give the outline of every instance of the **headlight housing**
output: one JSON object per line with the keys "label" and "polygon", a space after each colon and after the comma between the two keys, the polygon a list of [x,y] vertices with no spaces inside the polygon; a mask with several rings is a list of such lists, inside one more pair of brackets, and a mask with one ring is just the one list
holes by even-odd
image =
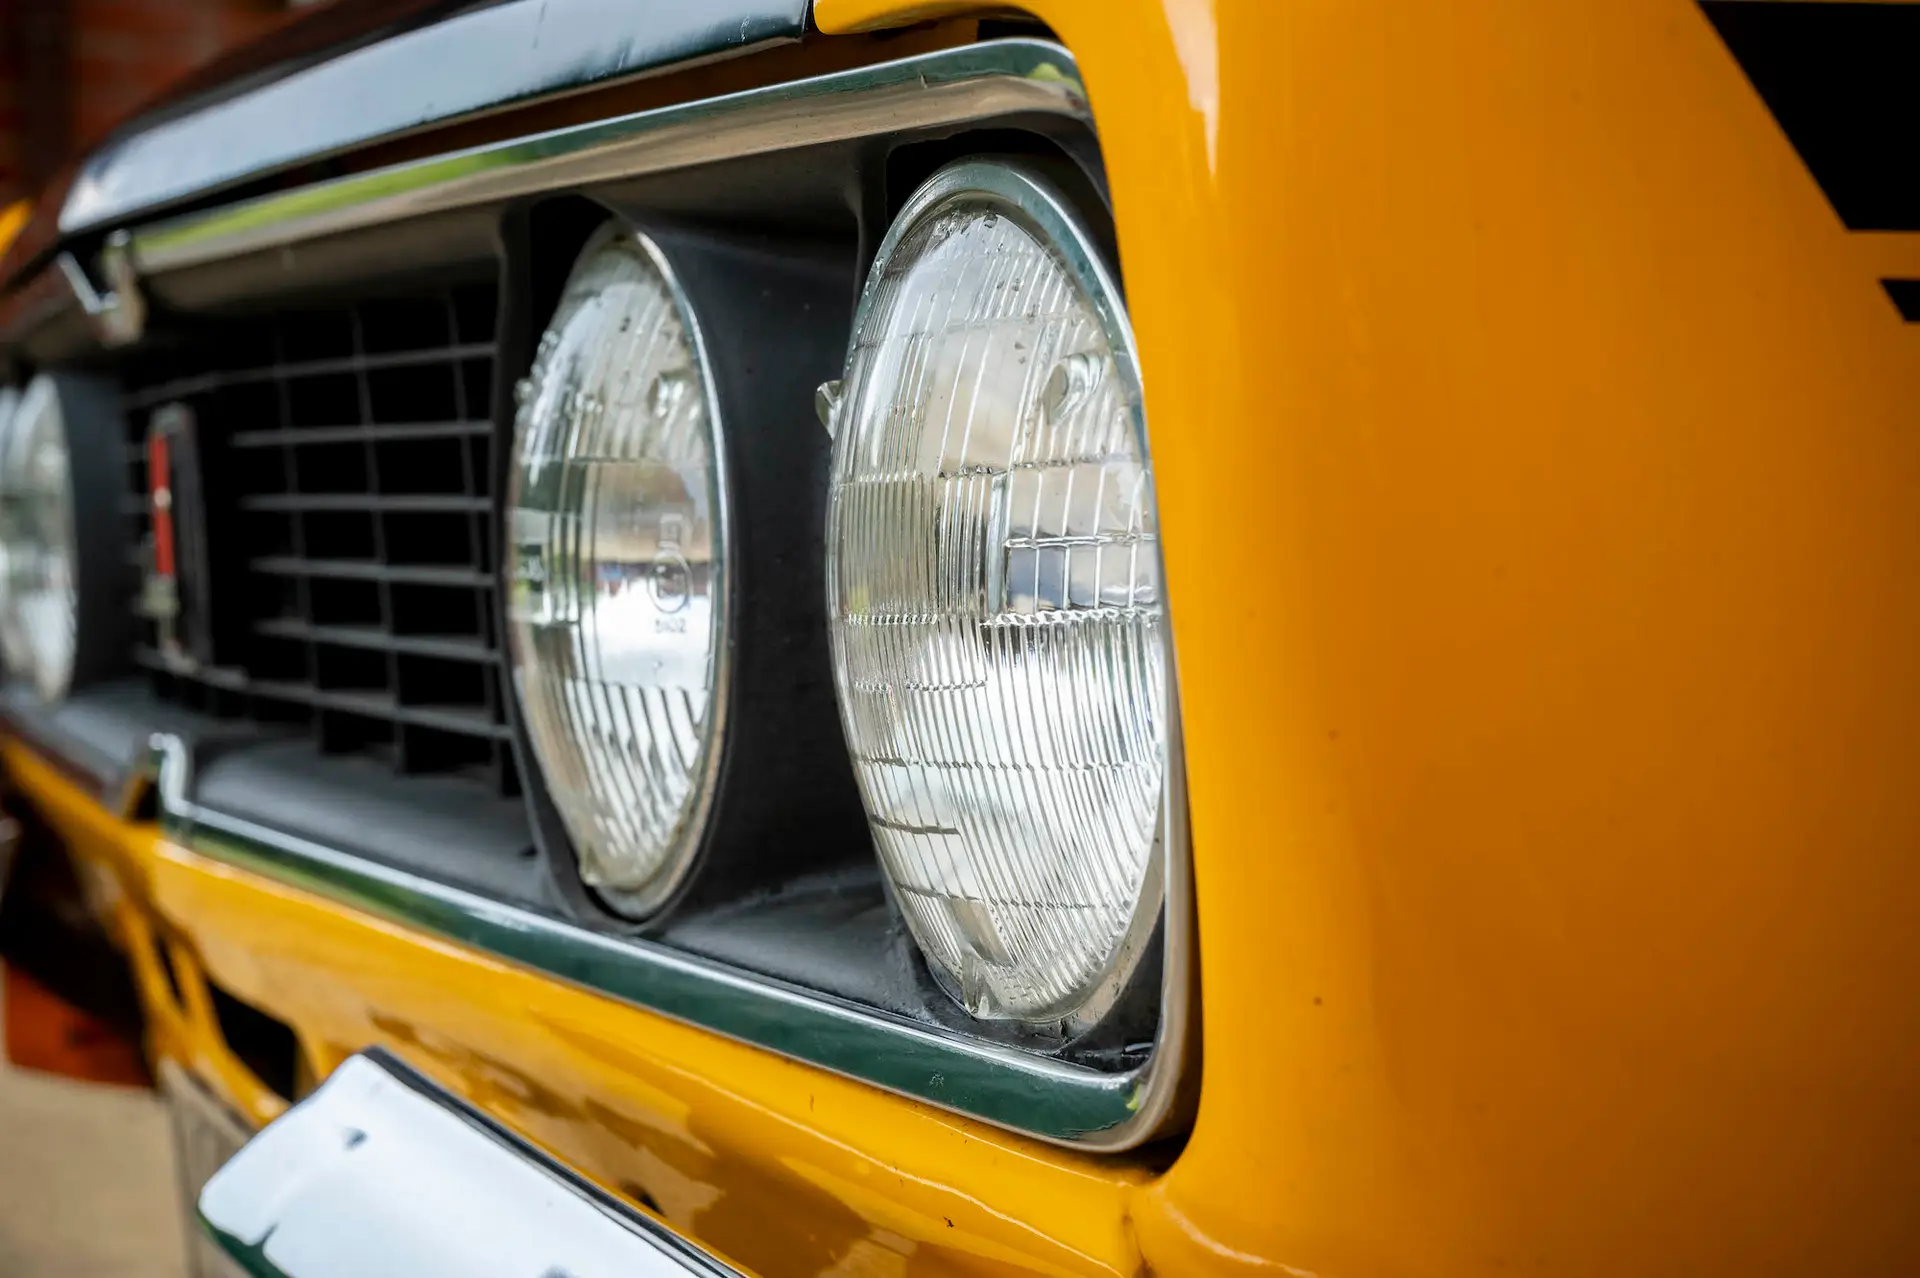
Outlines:
{"label": "headlight housing", "polygon": [[519,395],[507,496],[508,646],[523,722],[550,796],[578,857],[581,879],[623,915],[646,916],[672,896],[693,858],[712,793],[726,693],[727,604],[725,466],[715,395],[695,318],[658,247],[638,233],[610,223],[582,251]]}
{"label": "headlight housing", "polygon": [[95,676],[117,660],[124,602],[117,573],[123,570],[116,476],[123,446],[117,402],[111,387],[89,378],[62,373],[41,373],[25,388],[0,443],[0,505],[5,568],[4,606],[0,614],[0,643],[9,679],[30,685],[43,701],[58,701],[75,685]]}
{"label": "headlight housing", "polygon": [[971,160],[940,171],[909,200],[880,247],[861,302],[838,408],[828,542],[829,604],[842,717],[880,858],[933,973],[976,1017],[1085,1028],[1111,1008],[1131,976],[1161,914],[1173,792],[1171,663],[1141,390],[1123,303],[1086,229],[1051,185],[1023,167]]}
{"label": "headlight housing", "polygon": [[13,541],[11,499],[7,491],[8,457],[13,437],[13,429],[21,396],[17,387],[9,386],[0,387],[0,678],[12,678],[18,668],[16,661],[17,642],[13,635],[11,612],[12,547]]}

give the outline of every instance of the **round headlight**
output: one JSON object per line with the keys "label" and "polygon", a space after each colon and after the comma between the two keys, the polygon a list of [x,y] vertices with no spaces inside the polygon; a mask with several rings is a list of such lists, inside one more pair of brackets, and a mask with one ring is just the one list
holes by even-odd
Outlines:
{"label": "round headlight", "polygon": [[906,919],[938,978],[977,1017],[1084,1026],[1106,1012],[1126,984],[1161,912],[1170,743],[1169,646],[1140,386],[1122,302],[1081,224],[1051,187],[1018,167],[970,161],[940,171],[910,199],[880,247],[859,308],[838,410],[828,535],[829,599],[842,715],[878,850]]}
{"label": "round headlight", "polygon": [[29,383],[0,439],[0,547],[5,584],[0,603],[0,644],[8,679],[30,685],[45,701],[59,700],[72,688],[123,666],[127,613],[124,521],[120,506],[125,478],[125,439],[117,391],[110,381],[66,372],[42,372]]}
{"label": "round headlight", "polygon": [[8,456],[20,399],[20,391],[12,386],[0,387],[0,678],[10,678],[16,669],[15,660],[16,644],[12,637],[11,608],[10,601],[12,516],[7,492]]}
{"label": "round headlight", "polygon": [[31,685],[43,700],[54,701],[64,696],[72,682],[77,646],[77,564],[71,459],[59,386],[53,376],[43,374],[30,382],[19,403],[0,453],[0,502],[5,508],[6,607],[0,637],[9,676]]}
{"label": "round headlight", "polygon": [[526,735],[587,884],[622,913],[644,916],[671,896],[693,858],[711,795],[725,688],[725,478],[713,392],[695,320],[658,249],[642,235],[609,226],[589,243],[575,266],[528,377],[520,385],[507,499],[508,649]]}

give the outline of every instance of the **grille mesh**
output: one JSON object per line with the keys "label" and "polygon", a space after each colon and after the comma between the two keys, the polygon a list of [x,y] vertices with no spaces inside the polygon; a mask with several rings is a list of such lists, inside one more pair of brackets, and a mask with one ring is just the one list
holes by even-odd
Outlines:
{"label": "grille mesh", "polygon": [[196,508],[209,550],[203,581],[182,579],[182,592],[196,592],[205,639],[190,662],[161,642],[161,627],[136,590],[136,659],[165,694],[217,714],[307,729],[325,752],[379,754],[401,772],[476,771],[506,794],[518,790],[507,746],[491,529],[496,297],[491,285],[470,285],[259,318],[139,353],[122,371],[130,439],[127,512],[134,526],[135,567],[142,580],[154,554],[146,439],[156,412],[190,410],[202,499]]}

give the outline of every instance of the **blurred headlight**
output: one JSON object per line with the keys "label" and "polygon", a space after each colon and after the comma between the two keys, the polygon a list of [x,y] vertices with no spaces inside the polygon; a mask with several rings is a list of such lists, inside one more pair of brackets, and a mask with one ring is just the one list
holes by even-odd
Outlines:
{"label": "blurred headlight", "polygon": [[14,641],[11,636],[11,515],[7,493],[7,461],[20,399],[20,391],[12,386],[0,387],[0,678],[10,678],[16,670]]}
{"label": "blurred headlight", "polygon": [[830,608],[842,715],[880,857],[933,972],[976,1017],[1085,1026],[1105,1013],[1124,986],[1158,919],[1164,890],[1162,831],[1169,776],[1169,649],[1141,393],[1123,304],[1082,226],[1051,187],[1017,167],[971,161],[942,170],[911,199],[881,245],[861,303],[839,402],[828,535]]}
{"label": "blurred headlight", "polygon": [[645,915],[670,897],[692,859],[710,799],[725,686],[725,487],[718,421],[695,320],[658,249],[641,235],[609,228],[591,241],[576,265],[519,396],[508,491],[509,652],[524,725],[553,802],[577,853],[582,879],[623,914]]}
{"label": "blurred headlight", "polygon": [[77,642],[77,565],[72,466],[59,382],[44,373],[28,384],[0,444],[0,509],[4,510],[5,597],[4,618],[0,620],[0,644],[10,678],[31,684],[42,699],[51,702],[64,696],[72,683]]}

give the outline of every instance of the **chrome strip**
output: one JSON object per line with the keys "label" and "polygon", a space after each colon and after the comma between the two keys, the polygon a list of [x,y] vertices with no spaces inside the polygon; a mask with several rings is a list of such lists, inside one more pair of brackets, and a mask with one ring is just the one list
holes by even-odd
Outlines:
{"label": "chrome strip", "polygon": [[71,235],[364,144],[527,100],[777,41],[798,39],[804,30],[805,0],[511,0],[479,7],[342,53],[234,96],[136,126],[103,145],[84,162],[61,212],[59,230]]}
{"label": "chrome strip", "polygon": [[745,1276],[666,1226],[599,1189],[385,1052],[375,1049],[345,1060],[320,1088],[249,1141],[208,1181],[198,1197],[198,1221],[208,1240],[224,1251],[238,1273],[267,1278],[327,1278],[372,1273],[457,1274],[483,1278],[673,1278],[680,1275]]}
{"label": "chrome strip", "polygon": [[[1135,1100],[1142,1125],[1157,1125],[1174,1107],[1189,1035],[1189,994],[1191,990],[1192,918],[1188,896],[1190,855],[1177,671],[1170,637],[1161,658],[1167,690],[1167,761],[1162,787],[1158,830],[1147,875],[1108,970],[1062,1021],[1073,1033],[1093,1027],[1109,1011],[1125,989],[1157,926],[1162,936],[1161,1014],[1147,1083]],[[981,200],[1035,229],[1097,312],[1118,369],[1129,386],[1128,405],[1140,455],[1151,477],[1151,457],[1134,335],[1119,291],[1082,224],[1051,187],[1017,162],[967,159],[940,169],[909,197],[878,246],[852,322],[856,340],[863,338],[900,243],[954,199]],[[831,474],[839,483],[843,451],[856,445],[852,432],[837,438]],[[849,743],[858,738],[845,696],[839,701]],[[850,385],[857,369],[851,353],[841,376]],[[832,635],[838,665],[844,658],[837,626]],[[863,777],[861,787],[871,817],[874,811]],[[935,979],[948,986],[948,979],[931,963]]]}
{"label": "chrome strip", "polygon": [[725,159],[1015,113],[1044,113],[1092,123],[1078,69],[1065,49],[1047,41],[1017,39],[962,46],[892,62],[604,120],[377,170],[141,227],[132,234],[133,261],[143,274],[171,271],[322,236],[550,190],[654,173]]}
{"label": "chrome strip", "polygon": [[[334,901],[456,941],[668,1016],[1020,1132],[1084,1150],[1119,1151],[1156,1135],[1176,1108],[1185,1077],[1192,1006],[1191,903],[1185,856],[1170,857],[1167,880],[1168,935],[1161,1036],[1147,1065],[1113,1075],[931,1027],[640,940],[610,937],[203,808],[190,800],[188,748],[176,737],[154,737],[161,818],[173,840],[197,852],[305,888]],[[363,174],[137,229],[130,247],[141,274],[166,272],[412,216],[741,156],[1006,115],[1036,113],[1092,123],[1072,56],[1055,43],[1022,39],[965,46],[842,73],[589,124]],[[1170,845],[1185,848],[1177,813],[1167,834]]]}
{"label": "chrome strip", "polygon": [[[709,695],[701,765],[690,774],[695,791],[680,814],[678,835],[652,881],[635,890],[599,883],[590,889],[613,913],[641,921],[665,908],[694,875],[701,838],[709,825],[727,739],[728,710],[732,699],[733,638],[739,625],[733,614],[736,545],[727,459],[728,422],[714,381],[709,342],[701,318],[667,255],[649,235],[621,219],[609,220],[581,249],[562,295],[572,292],[579,271],[609,244],[632,245],[659,276],[687,338],[704,400],[712,473],[711,541],[720,551],[708,560],[712,635],[707,672]],[[537,400],[531,397],[515,414],[511,435],[509,480],[502,498],[501,527],[515,530],[527,491],[528,460],[522,452]],[[510,611],[505,631],[509,686],[518,689],[534,655],[516,642],[522,625],[535,652],[533,625],[515,619]],[[515,724],[544,777],[553,770],[533,729],[523,694],[515,698]],[[514,562],[502,545],[502,564]],[[569,839],[578,840],[560,817]]]}
{"label": "chrome strip", "polygon": [[1085,1149],[1123,1149],[1152,1134],[1141,1120],[1157,1119],[1162,1106],[1145,1103],[1171,1084],[1157,1072],[1158,1059],[1130,1073],[1104,1074],[1011,1048],[940,1031],[779,981],[738,971],[641,939],[606,936],[201,807],[190,798],[189,751],[180,739],[162,734],[154,737],[161,822],[170,840],[208,857],[279,880],[351,907],[488,952],[661,1014],[1027,1134]]}
{"label": "chrome strip", "polygon": [[144,332],[147,307],[129,251],[130,238],[126,232],[120,230],[109,236],[98,257],[99,266],[109,285],[104,292],[98,290],[72,253],[62,251],[55,260],[55,264],[93,328],[98,341],[105,347],[119,347],[137,342]]}

